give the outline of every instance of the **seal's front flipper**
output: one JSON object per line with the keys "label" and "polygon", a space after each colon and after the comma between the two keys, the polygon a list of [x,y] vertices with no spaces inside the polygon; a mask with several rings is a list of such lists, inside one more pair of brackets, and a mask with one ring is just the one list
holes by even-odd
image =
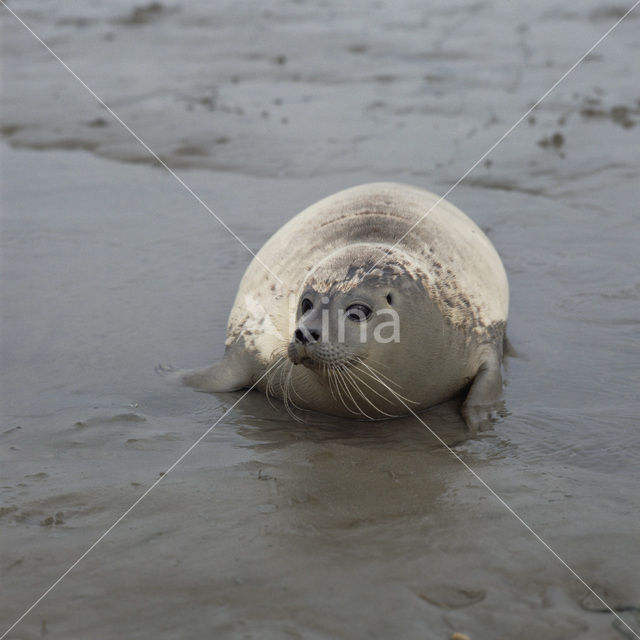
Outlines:
{"label": "seal's front flipper", "polygon": [[250,366],[242,356],[227,353],[223,359],[208,367],[197,369],[176,369],[160,365],[155,368],[157,372],[170,382],[181,384],[203,392],[226,392],[235,391],[250,386],[252,382]]}
{"label": "seal's front flipper", "polygon": [[491,424],[496,409],[499,403],[502,390],[502,380],[500,360],[495,350],[491,349],[487,351],[474,379],[462,408],[462,415],[469,429],[475,431]]}

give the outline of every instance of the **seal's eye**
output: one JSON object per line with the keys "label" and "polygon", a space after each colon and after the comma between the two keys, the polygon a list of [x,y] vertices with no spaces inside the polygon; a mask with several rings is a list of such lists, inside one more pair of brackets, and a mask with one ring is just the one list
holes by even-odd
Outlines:
{"label": "seal's eye", "polygon": [[303,315],[305,314],[313,308],[313,303],[308,298],[304,298],[302,301],[301,306],[301,311]]}
{"label": "seal's eye", "polygon": [[350,306],[346,309],[346,317],[352,321],[361,322],[366,319],[371,315],[372,311],[369,307],[361,303],[357,303]]}

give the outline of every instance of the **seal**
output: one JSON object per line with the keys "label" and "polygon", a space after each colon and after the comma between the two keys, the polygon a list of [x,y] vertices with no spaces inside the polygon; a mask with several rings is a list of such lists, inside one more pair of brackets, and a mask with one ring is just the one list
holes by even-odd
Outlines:
{"label": "seal", "polygon": [[501,372],[509,298],[507,276],[496,250],[481,229],[454,205],[423,189],[396,183],[372,183],[343,190],[312,205],[287,222],[265,244],[248,267],[242,279],[228,322],[224,359],[204,369],[182,370],[159,368],[165,376],[203,392],[230,392],[254,385],[269,396],[280,398],[294,416],[298,408],[360,419],[384,419],[425,409],[468,389],[461,413],[472,431],[487,422],[498,404],[502,389]]}

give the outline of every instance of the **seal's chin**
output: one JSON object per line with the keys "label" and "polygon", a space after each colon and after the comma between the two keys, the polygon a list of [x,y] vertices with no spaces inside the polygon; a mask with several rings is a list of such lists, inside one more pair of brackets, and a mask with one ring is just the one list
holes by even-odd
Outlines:
{"label": "seal's chin", "polygon": [[321,363],[316,360],[309,354],[305,348],[292,343],[288,348],[288,356],[290,361],[295,365],[302,365],[317,372],[321,369]]}
{"label": "seal's chin", "polygon": [[307,357],[305,351],[301,346],[291,342],[288,346],[287,351],[287,355],[290,361],[295,365],[302,364],[303,360]]}
{"label": "seal's chin", "polygon": [[320,367],[320,364],[311,358],[310,357],[306,357],[301,360],[300,364],[312,370],[319,371]]}

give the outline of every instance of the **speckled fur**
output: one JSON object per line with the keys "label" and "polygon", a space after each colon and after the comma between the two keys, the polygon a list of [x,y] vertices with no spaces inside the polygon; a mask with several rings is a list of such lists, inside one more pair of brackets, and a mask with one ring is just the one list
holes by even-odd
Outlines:
{"label": "speckled fur", "polygon": [[[313,286],[316,291],[346,292],[369,280],[394,290],[410,292],[407,310],[401,310],[404,343],[392,366],[397,369],[402,362],[403,372],[397,371],[399,384],[425,386],[409,396],[418,397],[418,409],[439,402],[472,381],[485,359],[489,347],[502,359],[502,345],[508,310],[508,283],[500,258],[484,233],[468,217],[450,203],[422,189],[393,183],[376,183],[348,189],[321,200],[290,220],[265,244],[242,278],[228,324],[227,354],[240,355],[251,373],[248,383],[256,381],[283,351],[290,340],[303,287]],[[313,372],[302,366],[295,366],[293,376],[302,399],[301,406],[332,413],[332,401]]]}

